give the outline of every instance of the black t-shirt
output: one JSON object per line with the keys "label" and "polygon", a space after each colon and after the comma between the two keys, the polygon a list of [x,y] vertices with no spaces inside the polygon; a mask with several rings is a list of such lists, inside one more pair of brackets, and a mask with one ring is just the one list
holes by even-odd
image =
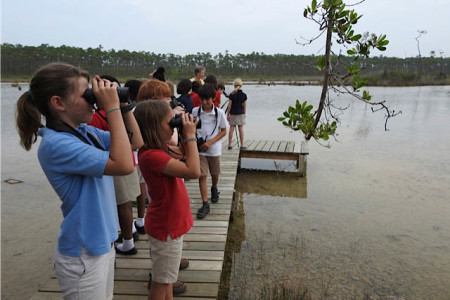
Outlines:
{"label": "black t-shirt", "polygon": [[244,114],[244,103],[247,99],[247,97],[245,93],[240,90],[238,90],[238,92],[234,94],[230,94],[229,98],[232,102],[230,113],[231,115],[235,115]]}

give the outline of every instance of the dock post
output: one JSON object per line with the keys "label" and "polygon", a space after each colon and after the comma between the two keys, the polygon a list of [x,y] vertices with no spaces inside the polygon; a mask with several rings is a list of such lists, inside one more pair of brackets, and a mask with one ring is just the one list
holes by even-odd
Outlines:
{"label": "dock post", "polygon": [[307,164],[307,156],[309,153],[307,143],[304,141],[301,142],[301,147],[297,163],[298,169],[298,173],[300,177],[304,177],[306,176]]}

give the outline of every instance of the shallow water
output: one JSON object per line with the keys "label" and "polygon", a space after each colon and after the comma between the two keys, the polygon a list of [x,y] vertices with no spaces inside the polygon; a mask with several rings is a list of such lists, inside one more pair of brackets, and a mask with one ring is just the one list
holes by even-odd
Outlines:
{"label": "shallow water", "polygon": [[[233,256],[230,283],[230,299],[256,299],[264,287],[284,280],[290,286],[301,282],[313,299],[362,299],[366,296],[378,299],[397,297],[404,299],[449,299],[450,295],[450,146],[448,120],[450,109],[450,87],[419,87],[415,88],[371,88],[372,94],[389,101],[391,107],[402,110],[402,114],[388,122],[389,132],[383,130],[383,113],[374,114],[363,104],[353,101],[342,117],[342,123],[339,129],[339,142],[332,142],[332,148],[328,149],[311,142],[306,179],[298,179],[296,190],[304,190],[302,195],[286,195],[286,187],[293,184],[290,178],[285,185],[280,185],[276,174],[260,175],[260,186],[255,181],[255,173],[243,172],[237,177],[237,197],[241,202],[245,235],[240,248]],[[320,94],[317,87],[284,87],[246,87],[249,97],[248,137],[263,139],[291,139],[296,136],[273,122],[286,105],[285,99],[290,97],[293,104],[296,95],[303,98]],[[254,167],[256,163],[248,162],[248,168]],[[273,185],[264,183],[272,178]],[[282,104],[274,105],[279,100]]]}
{"label": "shallow water", "polygon": [[[326,149],[311,140],[309,147],[307,178],[300,179],[284,174],[267,174],[244,172],[238,176],[237,194],[243,214],[240,225],[245,234],[234,237],[237,247],[230,276],[230,299],[244,299],[246,293],[258,291],[257,282],[273,283],[283,280],[302,280],[313,299],[362,299],[363,295],[384,299],[391,296],[409,299],[448,299],[450,294],[450,153],[448,118],[450,111],[450,87],[370,88],[375,98],[388,100],[391,106],[402,110],[403,114],[388,122],[389,132],[384,131],[383,112],[373,114],[368,106],[346,98],[342,101],[351,105],[343,115],[338,137],[339,142],[332,141],[332,149]],[[1,84],[2,164],[1,220],[2,234],[2,299],[28,299],[52,274],[51,258],[55,245],[61,217],[58,198],[49,185],[37,162],[35,146],[29,153],[19,147],[17,134],[14,128],[13,106],[20,93],[28,88],[24,85],[21,92],[7,84]],[[294,140],[300,138],[299,133],[292,133],[276,120],[287,106],[297,99],[317,99],[320,93],[319,87],[269,86],[243,86],[249,98],[246,137],[252,139]],[[9,178],[23,180],[21,184],[8,184],[3,181]],[[252,168],[256,162],[246,161],[242,165]],[[266,162],[269,169],[274,162]]]}

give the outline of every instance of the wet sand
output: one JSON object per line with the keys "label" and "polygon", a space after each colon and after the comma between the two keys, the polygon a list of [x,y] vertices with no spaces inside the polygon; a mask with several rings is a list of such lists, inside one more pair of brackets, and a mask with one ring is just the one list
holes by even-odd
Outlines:
{"label": "wet sand", "polygon": [[[25,150],[14,149],[18,152],[3,148],[2,175],[2,223],[1,249],[2,285],[1,294],[3,299],[28,299],[53,275],[52,258],[55,247],[61,219],[61,213],[59,207],[60,200],[50,186],[37,161],[35,153],[22,153]],[[8,184],[3,181],[12,178],[20,180],[24,183]],[[21,153],[20,155],[13,155],[13,153]],[[7,162],[4,157],[8,157]]]}

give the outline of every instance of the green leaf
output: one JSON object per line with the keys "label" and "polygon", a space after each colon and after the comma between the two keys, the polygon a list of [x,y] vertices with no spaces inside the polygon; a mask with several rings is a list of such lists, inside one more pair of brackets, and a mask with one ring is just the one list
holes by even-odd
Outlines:
{"label": "green leaf", "polygon": [[358,34],[356,35],[351,38],[353,42],[354,41],[357,41],[361,39],[362,35],[360,34]]}
{"label": "green leaf", "polygon": [[370,101],[372,97],[365,89],[363,92],[363,94],[362,98],[365,100]]}
{"label": "green leaf", "polygon": [[317,2],[318,1],[314,0],[312,1],[312,5],[311,5],[313,13],[315,11],[316,11],[317,6]]}

